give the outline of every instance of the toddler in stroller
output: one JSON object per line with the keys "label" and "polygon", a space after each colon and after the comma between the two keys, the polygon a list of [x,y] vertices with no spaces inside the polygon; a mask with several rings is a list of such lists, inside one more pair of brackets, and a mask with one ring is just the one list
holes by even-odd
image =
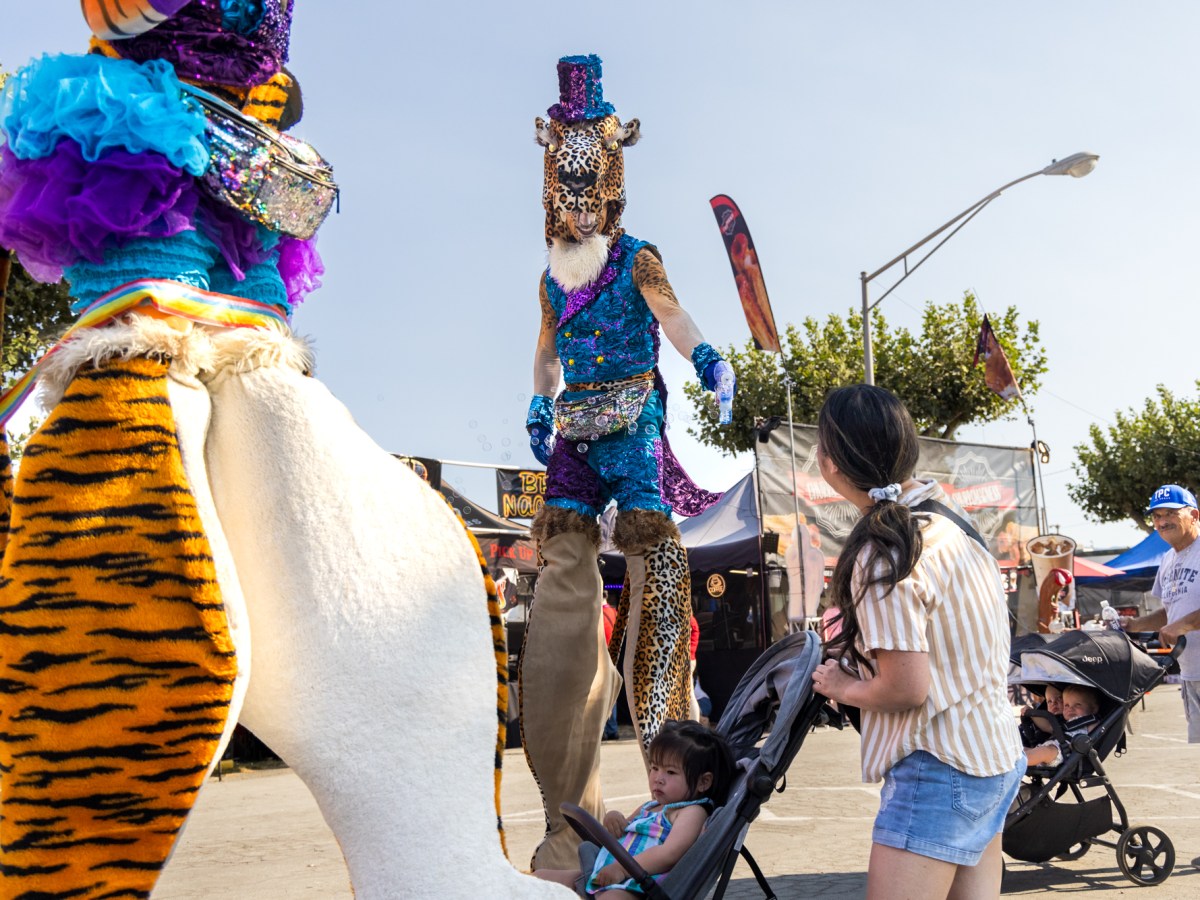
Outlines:
{"label": "toddler in stroller", "polygon": [[672,869],[658,880],[649,875],[599,822],[578,807],[564,804],[561,812],[585,841],[580,850],[581,868],[589,868],[586,861],[599,845],[611,853],[650,900],[694,900],[702,897],[723,898],[738,857],[746,861],[768,900],[776,897],[744,843],[749,826],[774,791],[782,791],[786,772],[813,726],[824,718],[825,700],[812,690],[812,674],[821,660],[821,639],[812,631],[791,633],[770,646],[745,672],[725,707],[715,730],[727,740],[737,764],[737,771],[726,802],[707,818],[701,835]]}
{"label": "toddler in stroller", "polygon": [[[1091,632],[1070,631],[1043,646],[1020,653],[1020,684],[1061,684],[1066,697],[1074,699],[1076,712],[1088,695],[1075,688],[1088,688],[1096,701],[1096,712],[1090,722],[1074,721],[1066,729],[1057,717],[1043,710],[1030,713],[1048,724],[1063,756],[1059,764],[1040,765],[1032,759],[1016,803],[1006,818],[1002,848],[1011,858],[1031,862],[1078,858],[1096,844],[1114,849],[1121,872],[1139,886],[1164,882],[1174,867],[1174,848],[1167,834],[1152,826],[1130,827],[1127,813],[1102,764],[1112,751],[1123,752],[1127,716],[1145,693],[1162,682],[1167,670],[1120,631]],[[1112,831],[1117,837],[1114,842],[1103,837]]]}

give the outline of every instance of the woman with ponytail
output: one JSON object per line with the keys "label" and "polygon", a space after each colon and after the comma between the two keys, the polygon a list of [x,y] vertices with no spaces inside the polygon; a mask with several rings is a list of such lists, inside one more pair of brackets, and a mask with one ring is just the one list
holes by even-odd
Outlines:
{"label": "woman with ponytail", "polygon": [[908,412],[895,396],[875,386],[855,385],[832,391],[819,414],[817,459],[823,479],[861,512],[834,570],[830,593],[840,613],[841,632],[825,647],[828,658],[813,674],[816,690],[833,701],[861,709],[863,781],[885,783],[873,831],[867,898],[998,898],[1002,873],[1000,831],[1024,769],[1024,757],[1006,689],[1009,639],[1006,602],[997,565],[972,527],[952,508],[937,482],[915,479],[919,440]]}

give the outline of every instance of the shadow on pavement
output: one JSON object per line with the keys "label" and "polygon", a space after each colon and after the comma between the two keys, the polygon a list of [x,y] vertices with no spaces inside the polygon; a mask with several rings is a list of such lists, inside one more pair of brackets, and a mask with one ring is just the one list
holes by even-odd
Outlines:
{"label": "shadow on pavement", "polygon": [[[866,872],[834,872],[828,873],[774,875],[768,876],[769,883],[780,899],[818,897],[823,898],[862,898],[866,889]],[[726,896],[730,900],[762,900],[764,894],[753,877],[731,879]]]}
{"label": "shadow on pavement", "polygon": [[[1049,891],[1075,891],[1098,889],[1136,890],[1139,886],[1124,876],[1117,865],[1114,852],[1106,848],[1095,847],[1089,853],[1087,859],[1073,862],[1034,864],[1007,860],[1002,889],[1002,894],[1011,895]],[[1163,884],[1180,888],[1187,883],[1190,891],[1200,891],[1200,871],[1187,859],[1181,859],[1177,856],[1173,872]]]}

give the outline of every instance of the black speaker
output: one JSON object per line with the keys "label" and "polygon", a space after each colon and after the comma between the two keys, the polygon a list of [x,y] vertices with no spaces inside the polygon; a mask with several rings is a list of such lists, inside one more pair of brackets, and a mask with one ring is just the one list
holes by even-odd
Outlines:
{"label": "black speaker", "polygon": [[780,534],[776,532],[767,532],[762,535],[762,550],[764,554],[769,553],[773,553],[777,554],[779,552]]}

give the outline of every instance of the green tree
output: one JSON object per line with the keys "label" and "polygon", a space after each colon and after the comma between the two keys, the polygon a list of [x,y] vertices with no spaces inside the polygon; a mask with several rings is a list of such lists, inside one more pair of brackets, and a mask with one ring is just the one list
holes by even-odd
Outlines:
{"label": "green tree", "polygon": [[1101,522],[1114,522],[1128,519],[1147,534],[1152,530],[1145,513],[1151,493],[1163,483],[1178,483],[1194,489],[1200,486],[1200,400],[1177,397],[1160,384],[1156,390],[1157,398],[1147,398],[1140,412],[1132,409],[1115,412],[1115,423],[1106,429],[1094,424],[1089,429],[1090,443],[1076,445],[1077,461],[1072,465],[1078,481],[1068,487],[1068,494],[1090,517]]}
{"label": "green tree", "polygon": [[4,389],[25,373],[42,354],[71,323],[68,289],[64,283],[44,284],[35,281],[14,258],[7,292],[0,292],[4,298],[3,343],[0,359]]}
{"label": "green tree", "polygon": [[[871,314],[876,384],[894,392],[907,405],[922,436],[952,439],[958,428],[971,423],[991,421],[1013,415],[1018,401],[1002,399],[985,386],[982,365],[971,367],[983,315],[973,294],[966,292],[961,302],[925,305],[921,333],[916,335],[903,328],[891,329],[878,308]],[[822,322],[810,317],[785,328],[783,361],[792,380],[793,415],[798,423],[814,423],[827,393],[833,388],[862,381],[861,314],[851,310],[844,318],[832,313]],[[750,340],[741,351],[731,345],[723,352],[737,373],[738,389],[732,426],[717,426],[714,400],[694,381],[683,388],[697,415],[691,433],[701,441],[729,453],[751,449],[755,418],[787,415],[786,397],[778,354],[757,350]],[[1036,394],[1047,368],[1036,321],[1027,322],[1022,335],[1017,308],[1009,307],[1003,314],[991,316],[992,326],[1026,398]]]}
{"label": "green tree", "polygon": [[[0,342],[0,389],[6,390],[27,371],[69,325],[71,320],[68,290],[64,283],[44,284],[35,281],[5,249],[0,248],[0,308],[3,312],[3,323]],[[25,443],[32,431],[32,427],[23,434],[10,437],[10,452],[13,459],[19,459]]]}

